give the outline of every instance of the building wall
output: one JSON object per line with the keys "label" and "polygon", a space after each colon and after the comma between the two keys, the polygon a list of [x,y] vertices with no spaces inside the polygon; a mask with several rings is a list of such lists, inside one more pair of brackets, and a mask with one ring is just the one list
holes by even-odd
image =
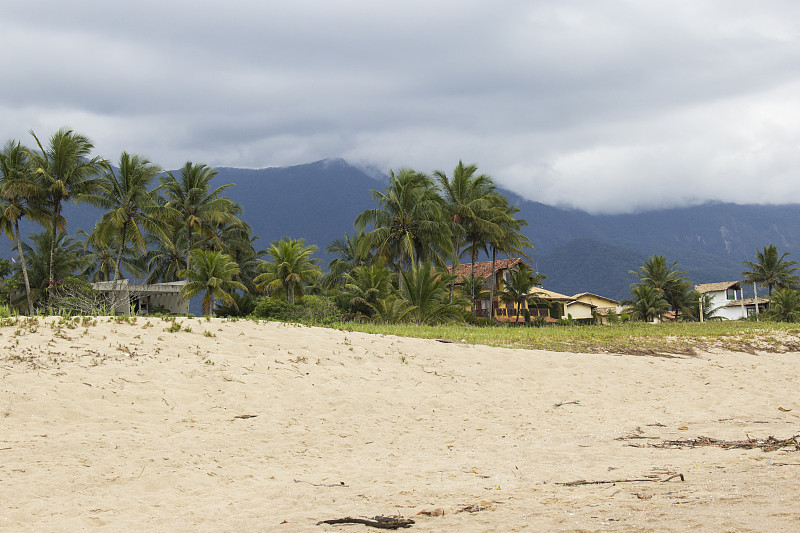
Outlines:
{"label": "building wall", "polygon": [[[727,295],[727,291],[713,291],[713,292],[706,293],[712,296],[712,308],[720,307],[714,314],[714,316],[729,320],[737,320],[742,318],[746,318],[746,314],[743,315],[742,310],[740,306],[734,307],[723,307],[730,302]],[[740,299],[742,296],[740,290],[737,294]]]}

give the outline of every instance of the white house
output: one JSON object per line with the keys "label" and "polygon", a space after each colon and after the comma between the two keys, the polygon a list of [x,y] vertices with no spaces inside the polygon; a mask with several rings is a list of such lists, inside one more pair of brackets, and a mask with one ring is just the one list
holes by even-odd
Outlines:
{"label": "white house", "polygon": [[189,300],[181,297],[181,291],[187,281],[177,281],[165,283],[147,284],[129,284],[127,278],[116,281],[110,281],[93,283],[92,286],[102,294],[108,297],[113,304],[115,314],[119,315],[140,314],[149,314],[160,310],[168,313],[189,314]]}
{"label": "white house", "polygon": [[[718,308],[713,316],[729,320],[735,320],[748,317],[756,312],[756,302],[755,298],[743,298],[743,293],[740,282],[734,281],[695,285],[695,289],[701,294],[709,294],[711,297],[711,303],[712,309]],[[758,313],[763,313],[768,309],[769,303],[769,299],[765,298],[758,298]]]}

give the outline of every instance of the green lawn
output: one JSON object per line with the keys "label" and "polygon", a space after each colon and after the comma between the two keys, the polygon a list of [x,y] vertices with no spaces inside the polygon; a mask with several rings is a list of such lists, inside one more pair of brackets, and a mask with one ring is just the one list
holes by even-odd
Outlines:
{"label": "green lawn", "polygon": [[691,354],[710,349],[719,349],[744,352],[764,351],[771,352],[800,351],[800,325],[769,322],[714,321],[703,323],[672,323],[662,324],[630,323],[611,326],[557,326],[536,328],[532,327],[486,327],[463,325],[421,326],[409,324],[388,325],[368,323],[343,323],[334,327],[343,330],[421,338],[430,338],[476,344],[513,348],[592,353],[657,354]]}

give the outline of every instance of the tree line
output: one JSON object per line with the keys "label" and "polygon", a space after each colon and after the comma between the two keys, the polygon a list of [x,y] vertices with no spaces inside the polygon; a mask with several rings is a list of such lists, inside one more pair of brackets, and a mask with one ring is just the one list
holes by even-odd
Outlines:
{"label": "tree line", "polygon": [[[651,322],[657,319],[662,319],[667,312],[672,312],[672,319],[697,320],[705,320],[713,320],[718,309],[713,307],[710,294],[700,294],[677,267],[677,261],[670,264],[663,255],[656,254],[646,260],[637,271],[629,271],[639,279],[632,286],[632,298],[623,302],[631,319]],[[770,302],[766,317],[778,320],[795,322],[800,321],[800,279],[795,273],[798,269],[796,261],[787,259],[789,252],[779,253],[775,245],[771,244],[756,252],[755,261],[741,261],[749,269],[742,272],[743,282],[758,285],[766,289]]]}
{"label": "tree line", "polygon": [[[64,127],[43,142],[33,131],[30,147],[17,140],[7,141],[0,154],[0,226],[13,243],[16,257],[4,289],[18,288],[26,296],[16,304],[29,313],[55,308],[54,297],[65,283],[111,281],[129,278],[151,283],[185,280],[184,297],[201,295],[204,312],[252,313],[257,299],[269,298],[261,307],[273,307],[276,300],[295,306],[305,293],[334,302],[338,310],[350,316],[424,322],[464,319],[464,310],[486,291],[483,280],[475,281],[474,264],[480,256],[524,255],[531,242],[520,231],[528,222],[515,216],[519,210],[498,192],[492,177],[477,172],[477,166],[459,163],[449,176],[441,170],[428,174],[410,169],[390,173],[389,186],[372,194],[377,206],[356,216],[353,234],[330,243],[325,250],[334,257],[323,274],[313,246],[307,246],[302,239],[284,238],[259,251],[249,225],[241,219],[241,207],[224,195],[230,185],[212,186],[216,171],[204,164],[188,162],[178,171],[168,172],[141,155],[123,152],[115,163],[91,154],[95,146],[89,138]],[[102,209],[100,220],[89,232],[81,230],[70,237],[63,209],[67,203],[88,204]],[[20,229],[22,219],[41,225],[42,231],[23,240]],[[455,271],[468,260],[474,268],[466,283],[456,284]]]}

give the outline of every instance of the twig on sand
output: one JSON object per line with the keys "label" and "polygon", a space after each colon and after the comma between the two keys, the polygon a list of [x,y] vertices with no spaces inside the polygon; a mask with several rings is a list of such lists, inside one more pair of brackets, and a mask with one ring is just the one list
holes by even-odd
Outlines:
{"label": "twig on sand", "polygon": [[571,401],[564,401],[554,404],[554,407],[559,407],[563,405],[574,404],[580,404],[580,401],[578,400],[575,400]]}
{"label": "twig on sand", "polygon": [[676,473],[664,479],[651,478],[629,479],[609,480],[591,481],[581,480],[563,483],[556,483],[557,485],[568,486],[590,485],[597,484],[614,484],[621,483],[644,482],[659,482],[664,483],[676,478],[680,478],[681,481],[685,481],[684,475],[680,473]]}
{"label": "twig on sand", "polygon": [[341,482],[333,484],[320,484],[312,483],[307,481],[294,479],[293,481],[296,483],[305,483],[313,486],[320,487],[350,487],[343,482]]}
{"label": "twig on sand", "polygon": [[365,518],[357,518],[347,517],[339,519],[324,520],[317,523],[317,525],[324,524],[362,524],[373,527],[383,529],[391,529],[408,528],[416,522],[412,519],[408,519],[397,516],[376,516],[371,519]]}
{"label": "twig on sand", "polygon": [[752,449],[759,448],[765,452],[775,451],[783,448],[794,449],[794,451],[800,451],[800,435],[796,435],[786,439],[778,439],[772,436],[765,439],[753,439],[748,437],[748,440],[734,441],[728,441],[715,439],[708,437],[699,437],[695,439],[666,441],[659,443],[649,443],[641,447],[670,448],[675,448],[709,446],[714,446],[726,449]]}

